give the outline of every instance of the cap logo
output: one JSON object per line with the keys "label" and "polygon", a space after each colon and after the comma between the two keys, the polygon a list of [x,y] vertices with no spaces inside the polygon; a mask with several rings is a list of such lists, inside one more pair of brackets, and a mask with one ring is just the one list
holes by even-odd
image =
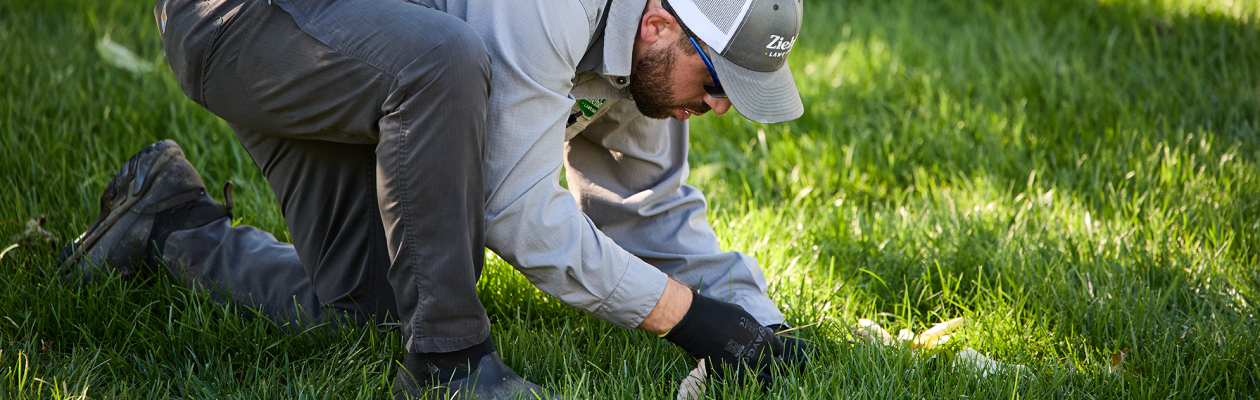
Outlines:
{"label": "cap logo", "polygon": [[784,37],[772,34],[770,42],[766,46],[766,48],[774,51],[765,53],[767,56],[774,57],[786,57],[793,46],[797,36],[790,38],[784,38]]}
{"label": "cap logo", "polygon": [[773,50],[781,50],[790,51],[793,45],[796,38],[795,36],[789,39],[785,40],[785,38],[777,35],[771,35],[771,41],[767,44],[766,48]]}

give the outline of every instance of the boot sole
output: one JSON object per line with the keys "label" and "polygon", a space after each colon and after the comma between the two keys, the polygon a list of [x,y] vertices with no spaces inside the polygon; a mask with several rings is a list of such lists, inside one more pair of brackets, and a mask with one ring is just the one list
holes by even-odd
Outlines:
{"label": "boot sole", "polygon": [[105,232],[109,231],[134,205],[142,199],[147,192],[155,176],[160,173],[166,164],[176,156],[183,156],[182,149],[172,141],[170,146],[163,150],[151,166],[143,179],[138,193],[129,193],[130,198],[122,204],[109,210],[109,215],[79,242],[73,253],[63,261],[63,268],[69,268],[77,264],[80,258],[84,256],[93,245],[103,237]]}

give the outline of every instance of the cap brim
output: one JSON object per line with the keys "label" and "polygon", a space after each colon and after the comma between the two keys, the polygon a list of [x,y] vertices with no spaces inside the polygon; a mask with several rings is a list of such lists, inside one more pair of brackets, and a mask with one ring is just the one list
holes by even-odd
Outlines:
{"label": "cap brim", "polygon": [[[753,71],[739,66],[721,57],[710,57],[723,88],[734,106],[742,115],[750,120],[761,123],[778,123],[793,120],[803,115],[803,105],[786,61],[778,71],[766,72]],[[710,49],[710,54],[717,54],[714,50]]]}

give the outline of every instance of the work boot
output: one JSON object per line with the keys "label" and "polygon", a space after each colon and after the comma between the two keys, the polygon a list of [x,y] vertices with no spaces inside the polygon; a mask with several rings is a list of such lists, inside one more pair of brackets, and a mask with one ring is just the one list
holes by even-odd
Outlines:
{"label": "work boot", "polygon": [[65,247],[58,258],[63,273],[72,277],[76,272],[86,281],[94,281],[110,270],[128,280],[156,266],[167,237],[174,231],[196,228],[218,219],[231,216],[232,200],[229,183],[224,186],[224,195],[228,204],[223,206],[206,194],[204,184],[196,170],[188,163],[180,147],[172,140],[165,140],[148,146],[134,155],[126,162],[106,188],[101,198],[99,215],[93,224],[78,238]]}
{"label": "work boot", "polygon": [[488,400],[495,399],[548,400],[557,398],[549,391],[536,384],[525,380],[506,366],[487,338],[484,343],[466,351],[475,351],[478,346],[491,352],[475,360],[467,360],[453,364],[442,364],[443,368],[425,361],[423,355],[418,353],[409,353],[395,377],[392,392],[395,400],[426,399],[469,399]]}

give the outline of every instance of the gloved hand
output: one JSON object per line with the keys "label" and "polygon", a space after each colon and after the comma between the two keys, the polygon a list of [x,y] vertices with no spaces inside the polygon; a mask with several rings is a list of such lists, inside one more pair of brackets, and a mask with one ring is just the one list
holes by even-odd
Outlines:
{"label": "gloved hand", "polygon": [[795,366],[801,371],[805,371],[810,358],[817,352],[817,348],[813,345],[801,339],[785,334],[780,333],[791,328],[787,325],[783,324],[773,324],[768,326],[784,344],[783,362],[788,365]]}
{"label": "gloved hand", "polygon": [[738,306],[701,296],[693,291],[691,307],[677,325],[663,337],[682,348],[697,359],[707,359],[706,366],[710,377],[719,378],[732,370],[741,384],[751,377],[768,387],[772,380],[771,370],[783,363],[784,345],[771,328],[763,327],[748,313]]}

